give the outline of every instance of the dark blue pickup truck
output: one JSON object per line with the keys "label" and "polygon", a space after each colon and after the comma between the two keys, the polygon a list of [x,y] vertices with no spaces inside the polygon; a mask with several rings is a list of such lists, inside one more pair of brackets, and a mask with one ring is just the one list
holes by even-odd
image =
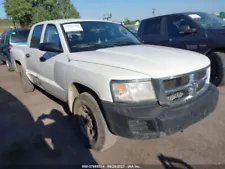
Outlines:
{"label": "dark blue pickup truck", "polygon": [[140,26],[138,32],[138,36],[142,42],[142,43],[147,44],[165,46],[184,49],[193,51],[201,53],[207,56],[211,61],[211,81],[214,85],[219,86],[225,84],[225,21],[217,17],[207,13],[201,12],[186,12],[184,13],[179,13],[160,16],[145,19],[141,21]]}

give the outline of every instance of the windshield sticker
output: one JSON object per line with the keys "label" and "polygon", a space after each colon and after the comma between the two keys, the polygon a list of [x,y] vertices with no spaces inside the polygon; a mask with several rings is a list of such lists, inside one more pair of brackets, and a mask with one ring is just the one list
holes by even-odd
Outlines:
{"label": "windshield sticker", "polygon": [[190,14],[189,16],[194,19],[200,19],[202,17],[196,14]]}
{"label": "windshield sticker", "polygon": [[63,25],[65,32],[70,32],[79,31],[83,31],[83,29],[81,25],[79,24],[65,24]]}

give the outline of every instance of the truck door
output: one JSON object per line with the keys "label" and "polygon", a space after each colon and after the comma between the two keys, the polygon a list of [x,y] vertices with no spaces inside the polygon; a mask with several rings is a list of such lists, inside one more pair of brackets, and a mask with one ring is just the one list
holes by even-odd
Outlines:
{"label": "truck door", "polygon": [[42,87],[40,81],[40,80],[37,75],[38,73],[38,69],[37,71],[38,66],[39,58],[42,54],[43,52],[38,49],[38,47],[40,43],[44,25],[42,24],[38,25],[36,25],[31,32],[32,33],[31,37],[29,37],[30,41],[28,44],[28,48],[27,46],[25,56],[26,58],[26,68],[28,75],[33,83],[39,86],[40,87]]}
{"label": "truck door", "polygon": [[[40,56],[39,54],[38,57],[38,61],[36,62],[38,75],[37,73],[37,75],[40,80],[43,89],[47,91],[58,98],[62,100],[64,100],[66,96],[64,91],[57,82],[56,77],[60,75],[55,74],[55,70],[57,62],[59,63],[68,62],[68,59],[65,52],[60,53],[54,52],[42,51]],[[55,24],[47,24],[43,35],[42,42],[43,43],[53,43],[62,48],[61,40],[59,34],[59,32]]]}
{"label": "truck door", "polygon": [[[170,40],[164,44],[166,46],[178,48],[185,49],[193,51],[200,52],[206,48],[206,41],[205,34],[198,30],[198,29],[188,17],[184,15],[170,15],[172,16],[168,16],[167,29],[167,33]],[[198,31],[194,33],[184,34],[179,33],[179,27],[181,26],[188,26],[192,29],[196,29]]]}

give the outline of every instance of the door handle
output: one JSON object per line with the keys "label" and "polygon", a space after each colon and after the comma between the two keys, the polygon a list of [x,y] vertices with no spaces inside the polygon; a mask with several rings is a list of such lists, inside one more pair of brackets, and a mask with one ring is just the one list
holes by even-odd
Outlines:
{"label": "door handle", "polygon": [[39,61],[40,59],[40,62],[45,62],[46,60],[46,58],[44,57],[40,57]]}
{"label": "door handle", "polygon": [[167,42],[171,42],[173,40],[171,39],[166,39],[168,40],[163,40],[159,42],[165,42],[163,43]]}
{"label": "door handle", "polygon": [[27,53],[26,56],[26,58],[29,58],[30,56],[31,55]]}

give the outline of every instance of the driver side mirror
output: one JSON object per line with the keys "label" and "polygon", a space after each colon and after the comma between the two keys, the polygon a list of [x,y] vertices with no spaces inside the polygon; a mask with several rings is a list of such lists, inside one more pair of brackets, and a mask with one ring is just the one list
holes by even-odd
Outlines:
{"label": "driver side mirror", "polygon": [[190,28],[190,26],[188,25],[183,25],[179,27],[179,33],[182,34],[188,34],[195,33],[198,31],[194,28]]}
{"label": "driver side mirror", "polygon": [[51,52],[62,53],[63,51],[62,47],[57,45],[58,44],[53,43],[50,43],[46,42],[48,43],[43,43],[39,44],[38,49],[42,51]]}

